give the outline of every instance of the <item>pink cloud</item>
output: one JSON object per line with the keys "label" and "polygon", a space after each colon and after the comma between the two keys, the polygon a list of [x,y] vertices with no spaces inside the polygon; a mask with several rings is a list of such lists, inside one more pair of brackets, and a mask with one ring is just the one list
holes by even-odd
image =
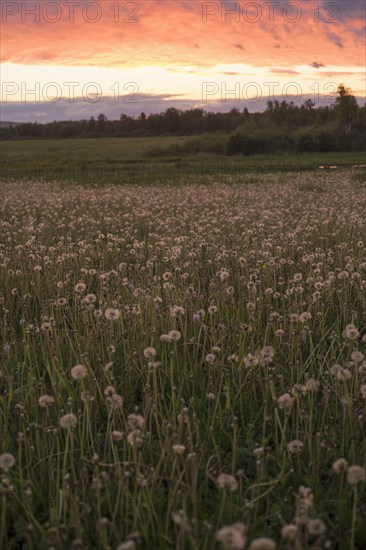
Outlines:
{"label": "pink cloud", "polygon": [[[35,16],[28,16],[25,23],[21,21],[21,3],[4,1],[2,5],[17,4],[20,12],[8,16],[7,20],[2,22],[2,61],[22,64],[89,65],[116,67],[155,65],[175,66],[179,65],[194,66],[244,63],[260,67],[273,66],[292,67],[296,65],[309,65],[315,58],[325,65],[351,66],[363,66],[365,57],[365,47],[362,35],[363,21],[358,2],[353,2],[352,10],[334,15],[335,21],[326,23],[322,19],[331,18],[328,13],[317,14],[309,9],[309,3],[299,1],[295,3],[301,10],[301,16],[296,22],[296,11],[282,11],[287,4],[280,3],[279,8],[270,15],[268,5],[258,0],[258,18],[254,23],[256,12],[244,9],[248,2],[236,2],[237,13],[229,15],[226,10],[233,6],[233,2],[188,2],[177,0],[148,0],[135,2],[138,11],[134,13],[132,9],[120,13],[119,22],[115,22],[111,6],[117,3],[111,0],[99,0],[101,19],[93,23],[85,20],[85,16],[92,18],[98,12],[91,10],[82,12],[83,0],[75,10],[73,23],[69,21],[68,10],[62,3],[62,18],[53,24],[44,18],[55,17],[55,12],[40,12],[40,22],[35,22]],[[123,6],[128,3],[121,0],[118,5]],[[40,2],[42,8],[48,2]],[[138,23],[130,22],[138,17]],[[28,7],[35,2],[27,2]]]}

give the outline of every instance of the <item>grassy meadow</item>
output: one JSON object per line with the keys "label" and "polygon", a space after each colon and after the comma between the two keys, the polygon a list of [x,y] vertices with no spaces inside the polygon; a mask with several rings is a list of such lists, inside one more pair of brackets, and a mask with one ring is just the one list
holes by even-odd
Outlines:
{"label": "grassy meadow", "polygon": [[[366,155],[362,152],[310,153],[286,154],[282,155],[228,156],[199,152],[202,145],[202,135],[195,138],[189,137],[120,138],[1,141],[0,145],[3,159],[0,165],[0,176],[2,180],[23,180],[73,182],[85,185],[101,185],[134,183],[143,184],[161,184],[167,181],[180,184],[193,183],[210,183],[215,180],[225,183],[242,182],[256,174],[272,174],[302,171],[314,171],[318,177],[319,167],[337,165],[340,169],[366,163]],[[197,153],[194,145],[197,139]],[[194,153],[185,151],[193,149]]]}
{"label": "grassy meadow", "polygon": [[[13,550],[113,549],[244,550],[360,550],[366,547],[366,219],[365,174],[359,168],[319,169],[321,165],[361,163],[361,154],[298,155],[293,157],[217,158],[150,156],[148,139],[62,142],[1,142],[4,175],[0,191],[0,434],[0,549]],[[102,175],[96,182],[78,177],[67,179],[63,167],[100,167]],[[38,179],[32,168],[45,165],[52,171]],[[122,171],[121,181],[108,180],[116,167]],[[31,167],[22,174],[16,172],[24,161]]]}

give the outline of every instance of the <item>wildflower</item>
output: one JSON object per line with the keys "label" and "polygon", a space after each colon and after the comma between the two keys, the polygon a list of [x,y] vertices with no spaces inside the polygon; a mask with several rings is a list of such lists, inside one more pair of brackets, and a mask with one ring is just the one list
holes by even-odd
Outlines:
{"label": "wildflower", "polygon": [[180,340],[181,336],[181,333],[177,330],[173,330],[169,332],[168,336],[170,340],[175,341],[176,341]]}
{"label": "wildflower", "polygon": [[235,523],[231,525],[223,527],[217,531],[215,537],[218,542],[222,543],[224,547],[228,550],[241,550],[245,549],[247,528],[243,523]]}
{"label": "wildflower", "polygon": [[189,410],[187,407],[183,407],[180,413],[177,417],[177,419],[180,424],[187,423],[188,421]]}
{"label": "wildflower", "polygon": [[172,515],[172,519],[175,524],[179,526],[186,531],[190,531],[191,529],[186,513],[182,510],[178,511],[180,512],[173,512]]}
{"label": "wildflower", "polygon": [[366,384],[362,384],[364,385],[361,385],[360,390],[361,397],[364,399],[366,399]]}
{"label": "wildflower", "polygon": [[15,463],[15,459],[13,455],[10,453],[4,453],[0,455],[0,469],[7,471],[8,470],[13,467]]}
{"label": "wildflower", "polygon": [[127,439],[128,443],[133,447],[134,447],[138,448],[142,446],[144,439],[144,435],[142,431],[138,429],[136,429],[129,433],[127,437]]}
{"label": "wildflower", "polygon": [[294,402],[294,398],[288,393],[285,393],[279,397],[277,401],[278,407],[281,409],[285,409],[287,410],[291,408]]}
{"label": "wildflower", "polygon": [[157,361],[149,361],[147,365],[148,369],[150,370],[154,370],[159,367],[161,366],[161,362]]}
{"label": "wildflower", "polygon": [[217,484],[219,488],[222,488],[230,490],[232,492],[236,491],[238,487],[238,483],[235,477],[231,475],[223,473],[218,476],[217,480]]}
{"label": "wildflower", "polygon": [[94,397],[90,395],[90,392],[88,391],[82,391],[80,396],[82,401],[86,403],[87,403],[94,400]]}
{"label": "wildflower", "polygon": [[351,353],[351,358],[353,362],[357,364],[362,362],[364,358],[364,354],[362,352],[358,351],[355,351]]}
{"label": "wildflower", "polygon": [[341,472],[346,470],[348,466],[348,462],[343,458],[340,458],[335,461],[332,466],[332,469],[335,474],[340,474]]}
{"label": "wildflower", "polygon": [[306,381],[305,386],[306,390],[310,392],[314,392],[318,390],[320,385],[319,381],[318,381],[313,378],[310,378]]}
{"label": "wildflower", "polygon": [[244,363],[245,367],[249,368],[250,367],[257,366],[259,363],[259,357],[251,353],[249,353],[245,356],[244,361]]}
{"label": "wildflower", "polygon": [[340,365],[336,364],[330,368],[330,373],[338,380],[347,380],[351,378],[351,372],[347,369],[342,368]]}
{"label": "wildflower", "polygon": [[151,347],[147,347],[146,349],[145,347],[143,354],[145,358],[153,358],[155,357],[157,353],[155,349],[156,348]]}
{"label": "wildflower", "polygon": [[307,526],[308,531],[310,536],[318,537],[324,535],[326,531],[326,527],[324,523],[324,522],[319,519],[310,519]]}
{"label": "wildflower", "polygon": [[43,395],[39,397],[38,402],[41,407],[45,408],[50,406],[54,404],[55,401],[53,396],[48,395]]}
{"label": "wildflower", "polygon": [[336,377],[338,373],[342,368],[339,364],[335,364],[329,369],[331,374],[335,377]]}
{"label": "wildflower", "polygon": [[127,423],[129,428],[132,429],[140,428],[141,430],[145,424],[145,419],[143,416],[135,414],[129,414],[127,418]]}
{"label": "wildflower", "polygon": [[347,470],[347,479],[348,483],[352,485],[356,485],[361,482],[365,481],[366,475],[365,468],[362,467],[358,465],[351,465]]}
{"label": "wildflower", "polygon": [[292,440],[294,441],[289,442],[287,446],[288,449],[290,453],[300,453],[303,447],[303,443],[301,441],[297,440]]}
{"label": "wildflower", "polygon": [[296,508],[295,521],[297,525],[306,524],[308,520],[308,515],[313,506],[314,498],[310,488],[305,487],[301,485],[298,490],[298,494],[296,500]]}
{"label": "wildflower", "polygon": [[76,427],[77,423],[77,418],[73,413],[69,413],[69,414],[64,415],[60,418],[59,422],[61,427],[65,429],[68,429]]}
{"label": "wildflower", "polygon": [[216,358],[216,355],[212,353],[210,353],[206,355],[205,360],[206,362],[211,363],[211,364],[215,362]]}
{"label": "wildflower", "polygon": [[71,370],[71,375],[74,380],[78,380],[82,379],[86,377],[88,373],[88,370],[86,366],[82,365],[75,365]]}
{"label": "wildflower", "polygon": [[265,451],[264,447],[256,447],[253,451],[253,453],[255,457],[259,457],[263,456],[263,455]]}
{"label": "wildflower", "polygon": [[85,296],[84,301],[88,304],[92,304],[96,302],[97,298],[95,295],[96,294],[89,294]]}
{"label": "wildflower", "polygon": [[160,342],[164,343],[164,342],[166,343],[171,341],[171,340],[168,334],[162,334],[159,339],[160,341]]}
{"label": "wildflower", "polygon": [[115,430],[113,431],[112,432],[112,437],[114,441],[121,441],[123,438],[123,433],[119,431]]}
{"label": "wildflower", "polygon": [[170,315],[173,317],[179,317],[185,315],[185,310],[183,307],[179,306],[175,306],[170,309]]}
{"label": "wildflower", "polygon": [[288,525],[284,525],[281,529],[281,534],[282,538],[292,540],[296,539],[296,538],[298,534],[298,529],[297,525],[293,524],[286,524]]}
{"label": "wildflower", "polygon": [[276,548],[276,544],[272,539],[264,537],[254,539],[251,543],[248,550],[275,550]]}
{"label": "wildflower", "polygon": [[350,379],[352,375],[349,369],[341,369],[337,374],[337,379],[342,380],[348,380]]}
{"label": "wildflower", "polygon": [[347,325],[343,333],[343,336],[347,339],[351,341],[354,341],[358,339],[360,335],[359,331],[357,329],[353,324],[348,324],[350,325]]}
{"label": "wildflower", "polygon": [[114,308],[109,308],[107,309],[106,309],[104,314],[106,319],[109,320],[117,320],[120,318],[120,314],[121,315],[119,310]]}
{"label": "wildflower", "polygon": [[299,319],[301,323],[305,323],[306,322],[312,318],[312,316],[310,312],[302,312],[304,313],[300,314]]}
{"label": "wildflower", "polygon": [[186,447],[184,445],[176,444],[171,448],[173,448],[173,452],[178,455],[182,455],[185,451]]}
{"label": "wildflower", "polygon": [[272,363],[274,355],[275,352],[273,347],[271,346],[264,346],[260,352],[260,360],[261,364],[267,364]]}
{"label": "wildflower", "polygon": [[119,394],[115,393],[108,399],[110,405],[113,410],[116,410],[120,409],[123,405],[123,399]]}
{"label": "wildflower", "polygon": [[80,282],[76,284],[74,288],[75,292],[82,294],[86,289],[86,285],[82,282]]}
{"label": "wildflower", "polygon": [[212,305],[208,307],[208,312],[211,316],[212,315],[218,312],[218,309],[216,305]]}

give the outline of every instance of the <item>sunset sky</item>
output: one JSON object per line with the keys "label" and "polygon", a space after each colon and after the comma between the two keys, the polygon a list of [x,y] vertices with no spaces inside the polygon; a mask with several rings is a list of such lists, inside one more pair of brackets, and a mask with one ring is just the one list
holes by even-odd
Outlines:
{"label": "sunset sky", "polygon": [[225,111],[234,106],[254,111],[264,109],[268,96],[301,102],[310,97],[317,103],[332,102],[336,85],[343,81],[361,101],[365,96],[365,0],[340,0],[333,2],[267,0],[245,1],[149,0],[139,1],[81,0],[27,1],[1,0],[1,59],[2,63],[1,120],[38,121],[88,118],[103,112],[111,118],[117,118],[122,113],[131,114],[159,112],[170,106],[181,108],[195,107]]}

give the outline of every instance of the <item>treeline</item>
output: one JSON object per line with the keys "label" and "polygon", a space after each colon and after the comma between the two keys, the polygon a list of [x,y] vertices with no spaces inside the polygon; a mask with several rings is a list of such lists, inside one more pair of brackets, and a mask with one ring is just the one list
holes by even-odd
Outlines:
{"label": "treeline", "polygon": [[301,107],[290,102],[268,101],[266,111],[259,113],[249,113],[247,109],[241,111],[235,108],[227,113],[211,113],[198,108],[186,110],[171,108],[162,113],[147,115],[143,113],[135,117],[122,114],[119,120],[110,120],[102,113],[95,119],[76,121],[57,121],[45,124],[37,123],[26,123],[0,129],[0,138],[4,140],[25,139],[45,139],[121,137],[188,136],[197,136],[179,145],[173,145],[163,150],[152,146],[151,155],[186,153],[191,154],[202,152],[228,155],[304,151],[362,150],[366,141],[366,105],[359,107],[355,98],[344,85],[339,85],[337,99],[333,105],[318,107],[309,99]]}

